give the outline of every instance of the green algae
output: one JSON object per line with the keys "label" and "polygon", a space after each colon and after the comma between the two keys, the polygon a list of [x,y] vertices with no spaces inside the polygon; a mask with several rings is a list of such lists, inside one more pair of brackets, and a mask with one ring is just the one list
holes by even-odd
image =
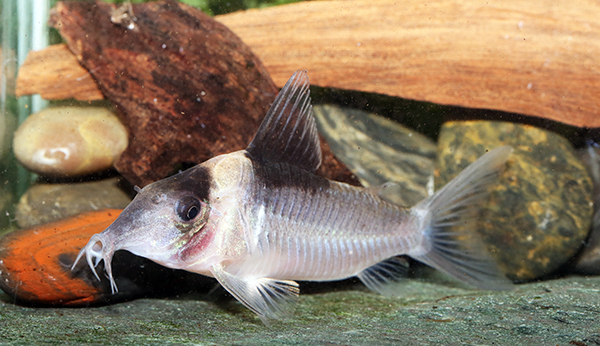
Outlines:
{"label": "green algae", "polygon": [[6,300],[0,302],[0,344],[86,344],[109,345],[118,344],[159,345],[398,345],[446,344],[454,345],[568,344],[572,342],[591,343],[597,339],[600,307],[600,278],[571,277],[556,280],[520,285],[508,292],[495,292],[475,290],[458,286],[418,280],[408,280],[402,284],[398,297],[385,297],[368,292],[361,288],[305,294],[301,296],[295,315],[287,320],[274,322],[267,327],[252,313],[231,298],[210,296],[171,299],[143,299],[109,306],[76,309],[54,308],[33,308],[17,306]]}

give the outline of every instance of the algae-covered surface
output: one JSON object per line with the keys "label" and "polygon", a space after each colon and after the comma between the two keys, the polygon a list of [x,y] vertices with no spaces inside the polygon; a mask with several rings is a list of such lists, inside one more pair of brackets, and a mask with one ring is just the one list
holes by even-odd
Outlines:
{"label": "algae-covered surface", "polygon": [[358,286],[343,289],[321,288],[313,283],[307,288],[314,293],[302,294],[293,318],[266,326],[248,310],[232,299],[218,292],[206,296],[171,299],[143,299],[107,306],[88,308],[33,308],[14,305],[6,295],[0,302],[0,344],[34,344],[165,345],[185,344],[206,345],[422,345],[430,344],[453,345],[600,345],[600,278],[570,277],[555,280],[519,285],[512,291],[499,292],[474,290],[446,284],[409,280],[403,283],[402,296],[386,297],[368,292]]}

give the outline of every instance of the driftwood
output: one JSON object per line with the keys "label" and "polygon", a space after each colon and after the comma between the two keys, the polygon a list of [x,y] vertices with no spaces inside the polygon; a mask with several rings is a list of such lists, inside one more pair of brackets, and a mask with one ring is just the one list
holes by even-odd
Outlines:
{"label": "driftwood", "polygon": [[523,1],[511,0],[492,2],[485,0],[444,0],[432,2],[383,0],[309,2],[229,14],[217,18],[242,38],[262,60],[277,85],[283,83],[290,72],[300,67],[308,69],[313,83],[320,86],[369,91],[442,104],[499,110],[541,117],[583,127],[600,127],[600,66],[597,61],[600,54],[600,3],[590,0]]}
{"label": "driftwood", "polygon": [[105,97],[115,105],[130,133],[130,145],[115,164],[115,168],[132,183],[142,186],[167,176],[180,164],[201,162],[216,155],[245,147],[252,137],[263,116],[275,97],[277,90],[261,62],[241,40],[224,26],[197,9],[172,1],[132,5],[137,20],[132,28],[126,23],[115,22],[113,15],[119,9],[114,5],[102,2],[73,1],[58,3],[51,11],[50,24],[56,28],[78,60],[92,75]]}
{"label": "driftwood", "polygon": [[[115,105],[130,133],[129,146],[115,164],[115,168],[133,184],[144,185],[165,177],[182,165],[200,163],[214,156],[245,148],[252,138],[277,93],[277,89],[260,60],[236,35],[223,25],[195,8],[173,1],[161,1],[134,5],[127,10],[102,2],[73,1],[58,3],[51,13],[50,22],[58,30],[77,59],[92,75],[105,97]],[[357,183],[345,166],[337,161],[325,145],[321,173],[329,178]]]}
{"label": "driftwood", "polygon": [[277,86],[281,87],[295,69],[308,68],[313,85],[373,92],[449,105],[500,110],[545,118],[580,127],[600,127],[600,100],[596,97],[600,89],[600,71],[596,59],[600,54],[600,4],[591,0],[575,1],[559,0],[551,2],[539,0],[529,1],[506,0],[501,2],[445,0],[433,2],[384,0],[376,2],[364,0],[344,1],[313,1],[257,10],[244,11],[215,17],[238,35],[262,60]]}

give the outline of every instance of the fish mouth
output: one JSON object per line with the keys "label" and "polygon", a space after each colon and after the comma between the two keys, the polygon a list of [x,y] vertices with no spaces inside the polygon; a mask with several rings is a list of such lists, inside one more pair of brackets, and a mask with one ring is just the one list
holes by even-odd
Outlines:
{"label": "fish mouth", "polygon": [[100,281],[100,278],[95,268],[103,259],[104,262],[104,267],[110,282],[112,294],[119,292],[113,277],[111,263],[115,250],[113,246],[110,246],[111,242],[109,242],[103,234],[95,234],[90,239],[88,243],[82,248],[72,266],[70,270],[74,270],[80,259],[85,255],[88,265],[97,279]]}

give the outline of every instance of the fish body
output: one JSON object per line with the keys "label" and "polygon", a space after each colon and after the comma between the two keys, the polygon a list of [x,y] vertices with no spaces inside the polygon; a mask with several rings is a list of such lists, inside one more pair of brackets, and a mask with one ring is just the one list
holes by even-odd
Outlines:
{"label": "fish body", "polygon": [[[227,249],[242,249],[231,254],[232,262],[228,267],[231,272],[258,277],[273,277],[281,279],[323,281],[337,280],[356,275],[369,266],[400,253],[406,253],[418,244],[420,235],[410,230],[409,222],[411,216],[409,211],[384,201],[376,195],[363,189],[325,179],[291,165],[274,163],[257,163],[243,151],[227,155],[222,158],[222,163],[232,167],[246,167],[234,181],[221,182],[221,178],[214,178],[221,187],[230,184],[231,195],[226,198],[233,217],[216,226],[223,238],[220,248]],[[223,199],[223,194],[210,197]],[[194,267],[194,271],[203,269]]]}
{"label": "fish body", "polygon": [[490,289],[509,288],[510,283],[489,258],[471,226],[472,214],[491,181],[499,174],[513,149],[501,147],[488,152],[439,191],[412,208],[404,208],[388,202],[384,197],[389,184],[372,190],[328,180],[314,174],[321,162],[319,139],[311,112],[308,77],[305,71],[297,71],[281,91],[247,149],[215,157],[186,171],[146,186],[111,226],[101,233],[94,235],[75,261],[85,256],[92,270],[102,259],[114,291],[110,262],[114,251],[123,249],[169,267],[186,270],[216,278],[231,294],[265,321],[286,316],[299,293],[296,280],[329,281],[356,276],[373,291],[390,294],[390,283],[403,277],[406,270],[405,262],[396,256],[404,254],[428,264],[472,285]]}

